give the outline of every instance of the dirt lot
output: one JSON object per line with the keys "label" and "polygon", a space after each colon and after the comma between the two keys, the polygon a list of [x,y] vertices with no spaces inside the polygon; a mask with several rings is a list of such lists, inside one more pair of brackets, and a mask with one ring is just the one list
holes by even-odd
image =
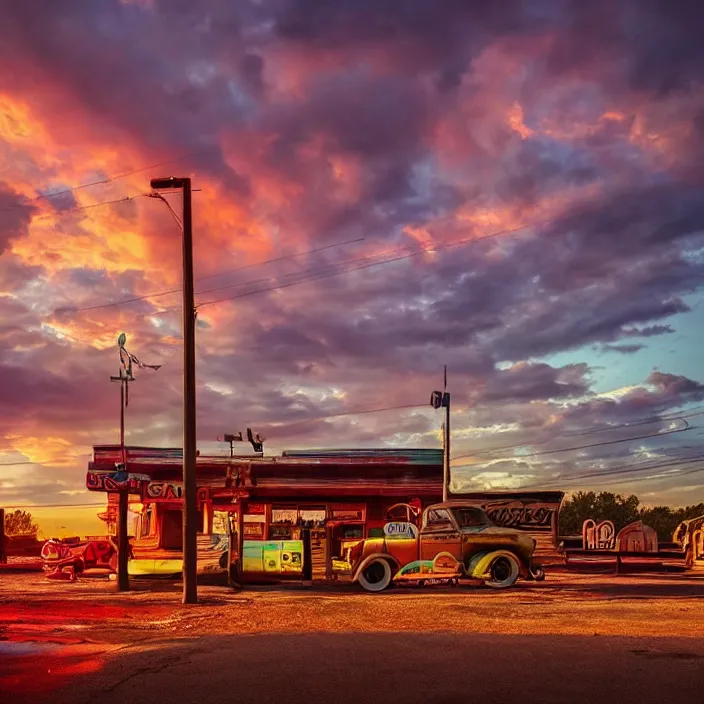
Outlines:
{"label": "dirt lot", "polygon": [[521,583],[512,590],[497,592],[482,588],[397,588],[376,596],[351,588],[254,588],[236,593],[223,586],[201,586],[199,606],[180,605],[180,584],[132,582],[136,591],[118,595],[112,582],[85,579],[73,584],[49,582],[40,574],[0,575],[0,692],[12,694],[12,701],[135,702],[170,700],[177,702],[354,702],[362,698],[373,701],[440,702],[615,702],[620,700],[704,702],[704,574],[633,576],[553,574],[543,583]]}

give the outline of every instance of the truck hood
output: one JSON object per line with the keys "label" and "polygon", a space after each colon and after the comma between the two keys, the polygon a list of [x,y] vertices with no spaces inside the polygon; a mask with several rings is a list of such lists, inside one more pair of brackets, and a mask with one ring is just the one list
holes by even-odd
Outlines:
{"label": "truck hood", "polygon": [[469,535],[520,535],[520,531],[510,528],[495,526],[483,526],[481,527],[465,528],[461,529],[462,534]]}

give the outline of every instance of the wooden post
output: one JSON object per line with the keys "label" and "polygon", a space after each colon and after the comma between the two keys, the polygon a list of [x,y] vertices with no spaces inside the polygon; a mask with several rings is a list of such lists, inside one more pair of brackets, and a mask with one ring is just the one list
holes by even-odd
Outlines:
{"label": "wooden post", "polygon": [[244,514],[244,505],[241,500],[238,504],[237,551],[238,555],[237,566],[237,579],[241,586],[244,584],[244,566],[243,568],[244,534],[243,522]]}
{"label": "wooden post", "polygon": [[451,441],[450,428],[450,394],[447,390],[447,365],[444,368],[444,389],[442,403],[444,410],[443,437],[443,501],[447,501],[450,481],[450,445]]}
{"label": "wooden post", "polygon": [[301,531],[301,535],[303,547],[302,583],[312,582],[312,557],[311,534],[311,528],[303,528]]}
{"label": "wooden post", "polygon": [[237,529],[233,530],[233,517],[229,511],[227,515],[228,539],[227,566],[227,577],[229,586],[233,588],[238,587],[232,576],[232,559],[233,553],[236,548],[235,542],[237,539]]}
{"label": "wooden post", "polygon": [[5,530],[5,509],[0,508],[0,564],[3,564],[7,563],[6,547]]}
{"label": "wooden post", "polygon": [[182,229],[182,301],[184,347],[183,352],[184,369],[183,384],[184,395],[183,402],[183,474],[184,496],[183,525],[183,594],[182,601],[185,605],[198,603],[197,592],[197,537],[198,525],[197,502],[196,461],[196,394],[195,371],[195,323],[196,313],[194,299],[191,193],[191,178],[168,177],[151,179],[150,184],[155,191],[166,189],[182,188],[183,206]]}
{"label": "wooden post", "polygon": [[183,437],[184,525],[183,604],[197,604],[197,535],[198,531],[196,461],[196,393],[195,370],[195,320],[192,235],[191,186],[190,178],[183,178],[182,182],[183,200],[183,228],[182,251],[183,275],[183,323],[184,345],[184,390]]}
{"label": "wooden post", "polygon": [[[118,518],[118,552],[117,587],[118,591],[126,591],[130,590],[128,569],[129,549],[127,519],[128,515],[128,490],[124,489],[119,491]],[[121,380],[120,445],[123,471],[127,472],[125,441],[125,394],[128,381],[126,377]]]}

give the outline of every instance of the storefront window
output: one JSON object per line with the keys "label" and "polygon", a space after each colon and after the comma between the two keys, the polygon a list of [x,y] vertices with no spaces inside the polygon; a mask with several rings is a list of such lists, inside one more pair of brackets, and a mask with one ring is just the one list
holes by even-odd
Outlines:
{"label": "storefront window", "polygon": [[228,513],[223,511],[213,511],[213,523],[212,534],[217,535],[224,535],[228,533],[227,523],[228,517]]}
{"label": "storefront window", "polygon": [[268,538],[271,540],[288,540],[292,539],[292,527],[289,526],[271,525],[269,527],[269,534]]}
{"label": "storefront window", "polygon": [[342,525],[341,528],[341,536],[340,536],[343,540],[356,539],[363,539],[363,525]]}
{"label": "storefront window", "polygon": [[150,505],[142,514],[142,518],[140,536],[145,537],[152,535],[153,515],[153,509]]}

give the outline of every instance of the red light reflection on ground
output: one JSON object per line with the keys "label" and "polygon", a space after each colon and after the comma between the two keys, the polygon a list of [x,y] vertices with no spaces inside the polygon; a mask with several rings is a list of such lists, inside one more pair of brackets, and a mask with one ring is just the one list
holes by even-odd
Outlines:
{"label": "red light reflection on ground", "polygon": [[80,675],[97,672],[102,667],[104,647],[94,644],[66,645],[44,642],[0,641],[1,666],[0,671],[0,693],[19,695],[46,693],[53,691],[67,683],[70,678]]}
{"label": "red light reflection on ground", "polygon": [[67,623],[74,623],[99,620],[104,621],[129,619],[138,620],[170,614],[173,609],[165,606],[151,606],[140,604],[115,605],[109,604],[96,604],[87,599],[79,602],[73,601],[45,600],[27,601],[18,606],[12,603],[3,604],[1,619],[3,623],[22,622],[37,623],[63,621]]}

